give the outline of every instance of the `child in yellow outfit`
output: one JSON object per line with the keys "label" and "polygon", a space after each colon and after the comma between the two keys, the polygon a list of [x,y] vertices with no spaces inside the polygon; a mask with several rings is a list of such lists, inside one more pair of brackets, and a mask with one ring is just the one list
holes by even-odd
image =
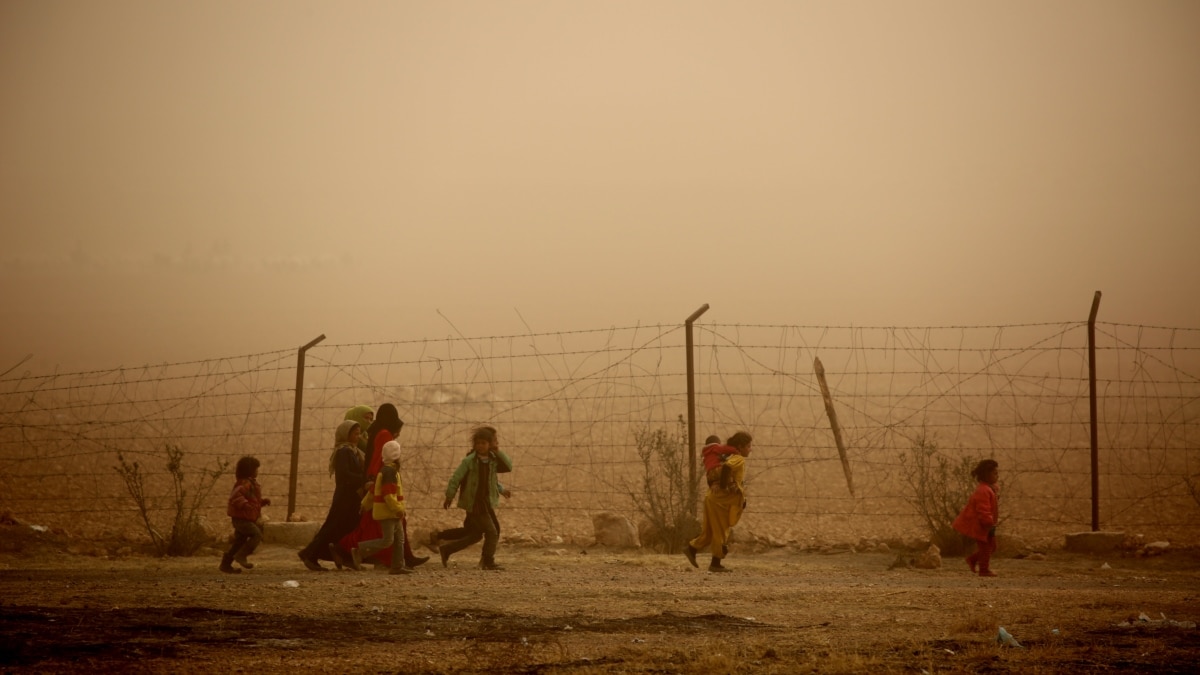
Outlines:
{"label": "child in yellow outfit", "polygon": [[351,553],[356,565],[361,565],[362,559],[390,546],[393,552],[390,574],[410,574],[413,570],[405,564],[404,557],[401,553],[404,549],[404,529],[402,521],[405,515],[404,495],[399,472],[399,463],[401,451],[401,445],[395,440],[383,444],[381,457],[383,466],[377,476],[373,493],[369,493],[364,500],[364,507],[370,499],[373,518],[381,524],[382,538],[361,542]]}

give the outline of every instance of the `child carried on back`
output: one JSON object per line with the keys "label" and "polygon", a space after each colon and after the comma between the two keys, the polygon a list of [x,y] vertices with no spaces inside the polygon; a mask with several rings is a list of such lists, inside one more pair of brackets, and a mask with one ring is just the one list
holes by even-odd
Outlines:
{"label": "child carried on back", "polygon": [[705,445],[702,449],[702,458],[705,470],[707,483],[710,487],[717,483],[723,488],[727,488],[729,483],[729,468],[725,463],[729,456],[737,452],[736,448],[720,443],[720,438],[715,435],[709,435],[705,441]]}

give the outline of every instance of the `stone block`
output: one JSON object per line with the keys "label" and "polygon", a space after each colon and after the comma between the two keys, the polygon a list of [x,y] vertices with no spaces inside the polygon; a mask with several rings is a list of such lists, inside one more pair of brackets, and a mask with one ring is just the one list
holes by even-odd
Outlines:
{"label": "stone block", "polygon": [[1126,536],[1123,532],[1102,531],[1090,532],[1067,533],[1065,541],[1065,550],[1078,553],[1106,553],[1119,549],[1125,540]]}
{"label": "stone block", "polygon": [[277,545],[293,547],[299,549],[307,546],[321,526],[321,523],[313,522],[276,522],[272,521],[265,524],[263,528],[263,543]]}

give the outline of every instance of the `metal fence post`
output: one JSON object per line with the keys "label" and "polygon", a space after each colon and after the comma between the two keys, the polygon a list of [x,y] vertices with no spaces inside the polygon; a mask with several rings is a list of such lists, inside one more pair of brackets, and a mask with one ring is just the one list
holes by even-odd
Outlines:
{"label": "metal fence post", "polygon": [[295,511],[300,440],[305,359],[306,351],[326,338],[325,334],[321,335],[299,348],[298,354],[292,439],[290,472],[287,513],[287,520],[290,522]]}
{"label": "metal fence post", "polygon": [[709,305],[705,303],[685,320],[686,350],[688,437],[689,460],[689,512],[695,515],[698,503],[696,448],[695,392],[694,377],[693,332],[693,322],[709,309]]}
{"label": "metal fence post", "polygon": [[1098,289],[1095,293],[1088,321],[1089,393],[1090,416],[1091,482],[1092,510],[1092,531],[1100,531],[1099,500],[1098,424],[1096,375],[1095,334],[1095,322],[1101,297],[1101,293]]}

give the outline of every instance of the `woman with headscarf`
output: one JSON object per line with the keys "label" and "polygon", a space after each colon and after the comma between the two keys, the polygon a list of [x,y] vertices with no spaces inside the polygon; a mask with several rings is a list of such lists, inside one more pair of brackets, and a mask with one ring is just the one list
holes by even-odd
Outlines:
{"label": "woman with headscarf", "polygon": [[[369,447],[365,463],[366,469],[366,490],[373,490],[375,478],[382,467],[382,446],[390,441],[396,440],[404,422],[400,419],[397,408],[392,403],[384,403],[379,407],[374,420],[368,428]],[[382,529],[373,516],[370,509],[360,515],[357,528],[342,538],[340,545],[343,550],[349,551],[355,549],[361,541],[379,539],[382,535]],[[408,567],[416,567],[427,561],[429,557],[417,557],[412,552],[407,533],[407,523],[402,518],[402,523],[405,529],[405,541],[404,552],[405,562]],[[384,564],[390,566],[392,551],[390,547],[375,554],[375,558]]]}
{"label": "woman with headscarf", "polygon": [[348,410],[345,414],[344,419],[358,422],[362,431],[358,445],[358,447],[366,456],[367,450],[371,447],[368,435],[368,431],[375,418],[375,412],[370,406],[364,405],[358,405]]}
{"label": "woman with headscarf", "polygon": [[310,571],[327,571],[318,563],[319,559],[329,556],[341,567],[349,557],[344,556],[337,543],[341,538],[354,530],[359,521],[359,506],[365,480],[363,470],[363,454],[357,445],[362,433],[360,422],[347,418],[337,427],[334,448],[329,459],[330,474],[335,480],[335,490],[326,519],[308,546],[298,552],[298,557]]}
{"label": "woman with headscarf", "polygon": [[404,423],[400,418],[396,407],[390,403],[384,403],[379,408],[375,418],[366,429],[368,447],[364,451],[366,455],[366,478],[372,482],[382,466],[381,448],[387,441],[396,440]]}

